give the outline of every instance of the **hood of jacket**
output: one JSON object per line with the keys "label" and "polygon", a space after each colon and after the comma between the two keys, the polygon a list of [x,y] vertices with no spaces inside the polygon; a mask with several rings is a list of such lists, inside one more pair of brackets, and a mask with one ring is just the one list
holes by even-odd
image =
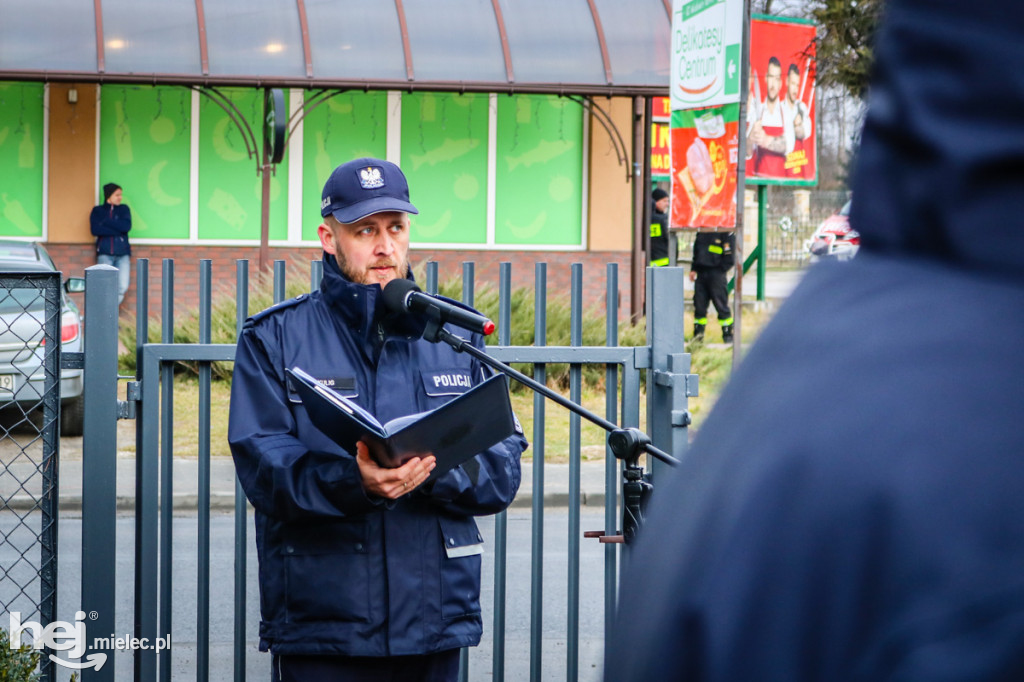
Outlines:
{"label": "hood of jacket", "polygon": [[967,7],[959,0],[890,0],[886,6],[886,19],[876,41],[876,61],[868,112],[854,178],[851,225],[860,232],[864,251],[937,259],[1002,277],[1024,279],[1024,230],[1018,225],[1024,213],[1024,74],[1021,64],[1021,42],[1024,38],[1024,16],[1016,3],[1005,0],[978,0]]}

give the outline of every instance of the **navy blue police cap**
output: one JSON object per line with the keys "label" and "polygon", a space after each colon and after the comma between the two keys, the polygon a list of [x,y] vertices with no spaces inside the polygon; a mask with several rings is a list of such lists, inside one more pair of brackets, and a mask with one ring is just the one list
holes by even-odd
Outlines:
{"label": "navy blue police cap", "polygon": [[360,158],[338,166],[331,174],[323,188],[321,211],[323,217],[333,215],[339,222],[348,224],[353,223],[369,215],[386,211],[395,211],[418,214],[418,210],[409,201],[409,192],[407,180],[398,166],[385,160],[370,158]]}

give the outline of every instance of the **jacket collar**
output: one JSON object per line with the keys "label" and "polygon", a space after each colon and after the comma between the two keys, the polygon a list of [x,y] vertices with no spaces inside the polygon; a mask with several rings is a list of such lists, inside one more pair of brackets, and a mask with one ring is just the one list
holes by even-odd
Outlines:
{"label": "jacket collar", "polygon": [[[321,293],[324,298],[352,330],[358,332],[360,336],[367,337],[376,322],[381,322],[388,333],[417,337],[421,336],[426,322],[414,315],[389,312],[384,306],[381,287],[378,283],[370,285],[355,283],[342,272],[334,255],[323,252],[323,276],[320,286]],[[407,274],[407,279],[415,281],[411,268]]]}

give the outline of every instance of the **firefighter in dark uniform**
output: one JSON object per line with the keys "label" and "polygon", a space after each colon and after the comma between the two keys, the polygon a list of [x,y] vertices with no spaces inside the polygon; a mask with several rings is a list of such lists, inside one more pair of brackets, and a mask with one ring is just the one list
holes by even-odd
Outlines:
{"label": "firefighter in dark uniform", "polygon": [[733,318],[728,300],[728,273],[735,263],[735,238],[733,233],[725,232],[699,232],[694,239],[692,267],[689,277],[695,285],[693,298],[694,306],[694,340],[703,340],[706,324],[709,301],[715,307],[722,330],[723,341],[730,344],[733,340]]}
{"label": "firefighter in dark uniform", "polygon": [[[408,263],[409,213],[415,213],[401,169],[387,161],[365,158],[337,167],[324,186],[319,234],[323,250],[323,277],[319,291],[281,303],[248,319],[238,341],[232,387],[228,436],[240,483],[254,508],[261,599],[260,650],[272,652],[272,680],[386,680],[445,682],[458,677],[459,648],[478,645],[483,627],[480,603],[482,539],[473,517],[500,512],[512,502],[521,480],[520,457],[527,444],[520,431],[457,467],[427,482],[436,458],[427,452],[394,469],[378,467],[363,442],[347,452],[314,427],[298,395],[286,379],[285,368],[299,367],[373,413],[382,422],[435,408],[489,377],[489,371],[470,355],[422,339],[424,321],[407,314],[390,313],[382,300],[382,287],[394,278],[412,278]],[[470,343],[483,349],[483,337],[472,333]]]}
{"label": "firefighter in dark uniform", "polygon": [[652,191],[652,209],[650,227],[650,266],[655,267],[666,266],[670,264],[669,251],[669,220],[667,212],[669,204],[669,195],[665,190],[658,188]]}

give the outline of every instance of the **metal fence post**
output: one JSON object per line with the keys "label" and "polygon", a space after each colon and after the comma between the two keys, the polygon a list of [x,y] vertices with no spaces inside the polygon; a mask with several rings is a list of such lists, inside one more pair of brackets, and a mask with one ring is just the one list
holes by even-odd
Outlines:
{"label": "metal fence post", "polygon": [[[60,336],[61,304],[60,295],[61,275],[53,275],[43,280],[42,291],[46,313],[43,328],[44,339],[49,341],[44,350],[42,368],[44,376],[42,444],[41,492],[40,501],[41,522],[39,538],[40,544],[39,584],[40,592],[40,623],[49,623],[56,620],[58,591],[58,563],[59,451],[60,380],[61,362]],[[55,668],[52,660],[48,658],[41,663],[42,682],[52,682],[55,678]]]}
{"label": "metal fence post", "polygon": [[[170,362],[159,366],[160,401],[159,504],[143,501],[144,495],[138,495],[137,509],[142,508],[159,520],[159,544],[153,547],[152,559],[158,562],[158,573],[154,585],[157,589],[158,598],[157,615],[157,631],[153,636],[169,637],[173,627],[173,531],[174,367]],[[174,342],[174,316],[175,262],[173,258],[164,258],[162,262],[161,319],[161,335],[163,343],[169,344]],[[172,674],[172,661],[167,652],[159,656],[147,649],[136,652],[137,659],[157,664],[158,679],[162,682],[170,682]],[[156,457],[157,453],[155,449],[139,455]],[[148,377],[149,381],[156,382],[155,373]],[[136,678],[136,682],[147,679],[144,675]]]}
{"label": "metal fence post", "polygon": [[[105,636],[115,631],[116,537],[117,384],[118,375],[117,350],[118,314],[117,291],[117,269],[108,265],[95,265],[86,269],[84,344],[84,419],[82,477],[82,529],[81,610],[87,614],[89,629]],[[113,681],[115,672],[112,649],[107,651],[108,661],[98,670],[87,668],[82,670],[82,681]]]}
{"label": "metal fence post", "polygon": [[[503,510],[494,515],[494,601],[492,679],[496,682],[505,682],[506,625],[507,587],[507,545],[508,525],[507,510]],[[499,266],[499,344],[508,346],[511,342],[511,262],[502,262]],[[464,263],[464,267],[472,274],[472,263]]]}
{"label": "metal fence post", "polygon": [[[605,622],[605,642],[609,641],[616,609],[618,578],[618,549],[616,544],[605,544],[605,588],[604,592]],[[610,447],[606,447],[605,460],[605,528],[610,530],[618,527],[619,521],[617,517],[617,493],[622,474],[622,465],[612,452]],[[618,267],[616,263],[607,263],[606,268],[606,297],[605,301],[606,345],[612,347],[617,346],[619,341],[618,324]],[[618,366],[610,364],[605,367],[605,417],[610,421],[619,423],[617,416]]]}
{"label": "metal fence post", "polygon": [[[569,416],[569,487],[567,588],[568,595],[567,616],[567,682],[579,681],[580,583],[581,498],[581,416],[572,411]],[[572,263],[570,274],[570,346],[581,347],[583,342],[582,263]],[[582,405],[582,364],[570,364],[570,400]]]}
{"label": "metal fence post", "polygon": [[[679,267],[656,267],[647,269],[646,279],[647,285],[646,313],[647,317],[647,340],[651,350],[651,365],[647,382],[648,431],[654,445],[678,458],[682,456],[685,450],[686,423],[676,428],[672,419],[666,419],[678,405],[674,397],[677,382],[674,373],[682,362],[671,360],[677,355],[684,354],[684,269]],[[648,457],[649,468],[653,478],[657,478],[656,471],[663,465]],[[685,393],[685,378],[680,378],[683,384],[681,388]]]}
{"label": "metal fence post", "polygon": [[[234,682],[244,682],[246,670],[245,628],[246,622],[247,532],[248,517],[246,496],[240,480],[235,476],[235,543],[234,547],[235,567],[234,590],[235,601],[233,658],[234,662]],[[248,287],[249,283],[249,262],[245,260],[236,260],[236,337],[240,337],[245,321],[248,317],[249,303]],[[314,275],[317,287],[323,270],[314,268]]]}
{"label": "metal fence post", "polygon": [[[530,682],[540,682],[542,678],[543,614],[544,503],[545,409],[545,399],[541,394],[534,392],[533,397],[534,420],[533,441],[533,478],[531,568]],[[534,308],[534,346],[541,347],[547,345],[547,263],[535,263]],[[546,385],[546,367],[543,363],[534,364],[533,377],[539,384]]]}
{"label": "metal fence post", "polygon": [[[148,343],[149,261],[141,258],[137,260],[136,376],[141,386],[139,407],[136,420],[135,548],[134,580],[135,578],[134,631],[136,637],[147,637],[154,641],[158,631],[158,591],[159,487],[158,453],[160,434],[158,429],[160,404],[158,365],[150,359],[145,349]],[[133,674],[136,681],[157,680],[157,663],[155,650],[134,651]]]}

